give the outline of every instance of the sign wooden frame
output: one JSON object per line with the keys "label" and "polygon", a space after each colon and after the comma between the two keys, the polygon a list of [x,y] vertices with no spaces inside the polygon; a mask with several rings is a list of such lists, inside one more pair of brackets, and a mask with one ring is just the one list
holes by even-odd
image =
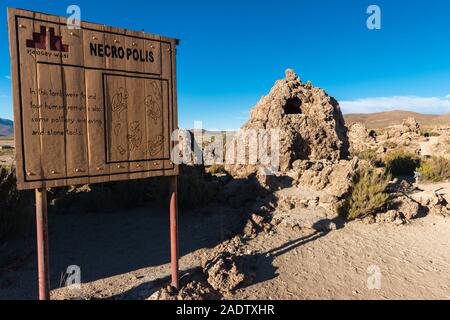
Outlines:
{"label": "sign wooden frame", "polygon": [[156,176],[172,176],[178,174],[178,166],[171,161],[171,155],[174,145],[170,135],[177,127],[176,53],[177,39],[85,22],[81,22],[81,29],[69,29],[66,24],[66,18],[18,9],[9,8],[8,17],[15,129],[17,180],[18,189],[28,189],[145,178]]}

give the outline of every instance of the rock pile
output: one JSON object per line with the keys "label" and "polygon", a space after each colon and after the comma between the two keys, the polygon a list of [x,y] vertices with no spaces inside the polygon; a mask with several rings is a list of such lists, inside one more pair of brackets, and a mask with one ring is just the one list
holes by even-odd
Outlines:
{"label": "rock pile", "polygon": [[216,290],[224,294],[231,292],[241,286],[245,284],[251,283],[254,277],[254,273],[248,268],[250,267],[246,262],[246,258],[244,253],[240,251],[242,245],[240,237],[235,237],[230,240],[218,245],[207,253],[202,260],[203,271],[207,277],[208,283]]}
{"label": "rock pile", "polygon": [[[374,160],[382,161],[385,155],[391,151],[397,149],[403,149],[416,154],[420,154],[420,147],[419,143],[421,138],[421,131],[419,123],[413,118],[411,117],[404,120],[401,125],[395,125],[390,127],[385,131],[377,135],[373,130],[369,130],[361,123],[355,123],[350,126],[348,135],[351,153],[355,155],[363,155],[364,152],[371,152],[376,159]],[[370,153],[366,153],[365,156],[370,156]]]}
{"label": "rock pile", "polygon": [[384,152],[388,152],[390,148],[391,149],[401,148],[409,151],[413,153],[420,154],[420,147],[419,143],[420,135],[420,125],[414,118],[410,117],[410,118],[404,120],[402,124],[398,126],[393,126],[388,129],[385,133],[377,137],[377,142],[384,148]]}
{"label": "rock pile", "polygon": [[[285,172],[291,169],[294,161],[299,160],[320,160],[324,159],[334,161],[348,158],[348,143],[347,130],[338,102],[332,97],[327,94],[324,90],[314,86],[309,82],[303,83],[293,70],[287,69],[285,78],[277,81],[267,96],[263,97],[250,112],[250,118],[238,132],[234,140],[234,144],[243,144],[248,155],[249,143],[246,137],[248,130],[258,130],[263,129],[267,132],[274,129],[279,131],[279,139],[280,171]],[[257,165],[251,165],[245,164],[236,164],[226,168],[235,176],[247,176],[257,170]]]}
{"label": "rock pile", "polygon": [[356,122],[352,124],[349,128],[348,137],[349,137],[350,149],[353,152],[361,152],[367,149],[375,146],[376,142],[376,136],[374,130],[368,130],[363,123]]}
{"label": "rock pile", "polygon": [[[359,162],[357,158],[348,161],[349,149],[348,132],[338,102],[323,90],[314,86],[309,82],[303,83],[293,70],[287,69],[285,78],[277,81],[267,96],[263,97],[250,112],[250,118],[235,135],[233,148],[243,145],[247,156],[250,150],[250,140],[246,140],[246,134],[252,130],[257,131],[262,129],[266,132],[276,128],[279,135],[279,168],[274,175],[259,170],[263,165],[236,164],[227,166],[227,171],[236,178],[248,177],[253,175],[261,186],[271,193],[277,192],[278,202],[271,223],[309,228],[333,229],[332,223],[337,217],[336,209],[352,186]],[[244,231],[250,235],[256,229],[268,231],[268,225],[261,226],[251,221]],[[367,140],[371,140],[370,133],[367,133]]]}
{"label": "rock pile", "polygon": [[223,242],[215,247],[204,251],[201,261],[201,267],[197,268],[189,273],[182,276],[180,283],[180,289],[177,290],[169,285],[162,288],[151,296],[148,300],[199,300],[220,299],[227,296],[239,287],[249,284],[254,280],[255,274],[252,268],[253,262],[253,258],[243,252],[243,244],[240,236],[236,236],[231,239]]}
{"label": "rock pile", "polygon": [[375,214],[374,218],[374,222],[381,223],[387,223],[402,224],[407,223],[418,216],[420,212],[423,208],[418,202],[411,198],[403,194],[391,194],[392,198],[390,201],[386,212],[382,212]]}
{"label": "rock pile", "polygon": [[170,285],[166,285],[151,295],[147,300],[217,300],[222,298],[222,295],[212,287],[207,281],[205,276],[200,268],[197,268],[182,276],[180,280],[180,289],[178,290]]}

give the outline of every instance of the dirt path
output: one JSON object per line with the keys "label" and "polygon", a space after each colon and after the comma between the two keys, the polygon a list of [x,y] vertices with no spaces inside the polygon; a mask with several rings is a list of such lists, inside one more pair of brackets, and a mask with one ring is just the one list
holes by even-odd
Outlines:
{"label": "dirt path", "polygon": [[[244,252],[256,257],[256,279],[252,284],[225,297],[239,299],[450,299],[450,219],[437,216],[426,216],[406,225],[377,224],[367,225],[357,221],[346,224],[343,228],[326,233],[308,232],[280,226],[275,229],[273,234],[261,233],[245,245]],[[168,281],[170,272],[168,245],[169,241],[167,212],[149,207],[115,214],[74,214],[51,217],[50,248],[51,252],[53,299],[146,299]],[[237,232],[243,225],[236,223],[239,212],[217,207],[202,212],[181,214],[180,232],[182,257],[180,263],[182,270],[186,272],[199,265],[205,250],[219,243],[230,234],[230,230]],[[30,249],[17,267],[2,270],[0,286],[0,298],[31,299],[36,297],[36,262],[34,254],[34,237],[27,240],[22,240],[20,246]],[[79,264],[82,271],[82,286],[80,290],[58,289],[60,273],[70,264]],[[381,271],[381,289],[368,289],[368,266],[375,266]],[[10,243],[2,252],[18,250],[19,245]]]}
{"label": "dirt path", "polygon": [[[156,279],[155,285],[160,285],[170,273],[170,243],[168,210],[147,206],[142,208],[113,213],[78,213],[49,215],[49,224],[50,274],[52,293],[52,298],[103,298],[115,296],[130,299],[141,299],[156,290],[151,282]],[[219,210],[213,206],[207,209],[180,212],[180,243],[181,265],[185,270],[197,265],[199,254],[206,248],[214,246],[242,230],[239,210],[224,207]],[[31,234],[27,237],[0,245],[0,299],[36,299],[38,294],[36,277],[37,271],[35,235]],[[82,290],[56,289],[60,288],[61,274],[71,265],[79,265],[81,272]],[[142,284],[147,284],[140,288],[136,287]]]}
{"label": "dirt path", "polygon": [[[249,249],[261,252],[272,252],[268,256],[264,255],[258,263],[258,280],[256,284],[240,290],[236,293],[236,298],[264,299],[268,298],[279,299],[444,299],[450,298],[450,221],[443,218],[430,216],[415,221],[409,225],[404,226],[384,225],[367,225],[357,222],[348,223],[344,228],[325,234],[307,234],[285,229],[270,237],[260,235],[249,244]],[[378,266],[381,273],[381,289],[377,290],[367,288],[368,268],[372,265]]]}
{"label": "dirt path", "polygon": [[[258,263],[256,284],[240,290],[236,294],[235,298],[265,299],[269,298],[282,299],[450,299],[450,219],[430,215],[414,220],[408,225],[375,224],[369,225],[357,221],[346,224],[343,228],[327,233],[301,233],[285,227],[272,236],[260,235],[248,244],[248,250],[258,252],[261,259]],[[430,184],[421,184],[417,187],[424,191],[415,193],[413,197],[417,199],[431,198],[436,190],[450,202],[450,182]],[[368,278],[376,268],[381,274],[381,289],[368,289]]]}
{"label": "dirt path", "polygon": [[[385,225],[366,225],[359,222],[349,223],[343,228],[325,234],[303,232],[282,228],[272,235],[261,234],[247,244],[246,251],[257,256],[256,281],[250,286],[240,289],[225,298],[244,299],[450,299],[450,219],[433,216],[427,216],[405,226]],[[53,292],[53,298],[89,298],[144,299],[148,297],[160,287],[161,283],[167,281],[170,270],[169,263],[143,269],[84,284],[82,291],[62,289]],[[368,266],[377,266],[381,273],[381,289],[368,289]],[[197,265],[204,250],[200,249],[183,256],[180,263],[183,269],[189,269]]]}

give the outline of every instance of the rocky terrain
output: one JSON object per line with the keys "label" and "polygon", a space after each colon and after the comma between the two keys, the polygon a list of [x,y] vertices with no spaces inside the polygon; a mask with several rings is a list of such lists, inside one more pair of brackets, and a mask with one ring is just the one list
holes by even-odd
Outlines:
{"label": "rocky terrain", "polygon": [[[49,225],[68,223],[65,234],[52,232],[50,243],[55,243],[54,255],[61,257],[59,271],[67,264],[83,261],[87,276],[80,289],[57,288],[51,293],[54,299],[371,299],[393,299],[450,298],[450,251],[446,249],[450,243],[450,187],[443,170],[438,170],[440,182],[417,179],[414,174],[421,162],[427,164],[425,173],[434,172],[426,160],[435,156],[449,145],[450,130],[442,127],[425,132],[414,118],[408,117],[399,124],[376,130],[369,129],[362,123],[345,124],[338,102],[324,91],[308,82],[303,83],[293,70],[287,69],[283,79],[276,81],[272,89],[252,109],[249,119],[234,136],[231,149],[241,146],[247,157],[253,148],[246,136],[247,130],[279,129],[279,167],[268,175],[261,163],[228,165],[220,170],[198,165],[190,152],[190,161],[181,167],[181,193],[195,200],[214,190],[215,195],[201,208],[195,207],[182,212],[181,231],[181,287],[177,290],[169,285],[169,265],[167,259],[143,261],[142,251],[154,253],[158,258],[165,255],[160,243],[169,236],[163,233],[168,224],[163,215],[147,215],[144,210],[136,212],[131,221],[126,211],[109,216],[104,214],[62,217],[55,217]],[[6,291],[18,298],[29,298],[20,285],[32,275],[32,259],[17,257],[24,267],[7,274],[4,267],[0,272],[8,275],[0,285],[0,297],[7,296]],[[187,143],[188,133],[180,142],[179,155],[194,148],[196,142]],[[383,278],[380,288],[370,288],[368,281],[374,272]],[[89,260],[104,251],[105,270]],[[210,143],[201,156],[205,159],[215,158],[215,147]],[[159,226],[153,233],[154,241],[149,241],[146,226]],[[109,238],[120,229],[129,236],[116,240],[117,236]],[[71,242],[76,253],[67,253],[65,249]],[[6,245],[7,251],[17,252],[14,245]],[[80,228],[86,236],[78,243]],[[441,169],[445,169],[446,162],[440,160]],[[82,248],[93,248],[84,253]],[[159,211],[152,207],[145,210]]]}
{"label": "rocky terrain", "polygon": [[418,123],[423,127],[428,127],[445,126],[449,124],[450,120],[450,114],[423,114],[415,112],[400,110],[393,110],[393,111],[370,113],[350,114],[344,114],[344,118],[347,125],[351,125],[358,122],[364,124],[368,128],[372,129],[377,128],[384,128],[389,126],[401,124],[403,120],[411,117],[417,120]]}
{"label": "rocky terrain", "polygon": [[[245,139],[246,132],[250,129],[263,129],[280,128],[280,164],[278,172],[271,175],[261,174],[258,165],[237,164],[228,166],[227,170],[233,178],[236,190],[244,190],[237,181],[250,181],[267,192],[265,197],[259,197],[260,201],[250,201],[240,195],[238,203],[251,211],[243,235],[222,244],[210,251],[200,270],[207,284],[201,291],[210,294],[213,289],[227,297],[241,287],[247,287],[258,277],[252,257],[248,239],[258,238],[261,231],[270,236],[286,229],[309,233],[312,239],[346,227],[346,213],[341,210],[356,200],[352,198],[363,173],[375,176],[380,169],[374,168],[369,171],[365,168],[375,166],[369,160],[354,155],[374,148],[379,161],[385,161],[391,152],[400,150],[416,155],[422,154],[420,142],[426,140],[417,121],[411,117],[404,120],[401,125],[392,126],[379,133],[366,129],[362,123],[353,123],[347,131],[338,103],[321,89],[314,87],[311,83],[303,84],[298,76],[291,70],[287,70],[285,78],[276,82],[268,95],[262,98],[250,113],[250,120],[237,132],[234,142],[245,146],[244,150],[249,153],[250,147]],[[450,209],[446,198],[437,191],[425,193],[418,185],[403,179],[386,176],[383,189],[371,193],[371,185],[367,186],[366,202],[383,193],[383,203],[373,207],[364,214],[351,218],[364,225],[375,224],[403,225],[423,216],[450,217]],[[165,289],[152,298],[167,298],[169,290]],[[183,290],[173,297],[184,298]]]}

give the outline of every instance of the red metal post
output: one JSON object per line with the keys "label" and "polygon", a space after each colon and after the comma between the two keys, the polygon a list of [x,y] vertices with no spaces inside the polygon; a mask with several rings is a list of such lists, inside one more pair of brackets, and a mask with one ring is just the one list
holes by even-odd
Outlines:
{"label": "red metal post", "polygon": [[49,300],[50,298],[49,264],[48,237],[47,208],[47,192],[45,188],[36,189],[35,193],[36,205],[36,216],[37,238],[38,271],[39,291],[39,300]]}
{"label": "red metal post", "polygon": [[171,249],[171,283],[175,288],[179,288],[179,284],[178,255],[178,211],[177,203],[178,199],[177,182],[177,176],[171,176],[170,179],[170,227]]}

